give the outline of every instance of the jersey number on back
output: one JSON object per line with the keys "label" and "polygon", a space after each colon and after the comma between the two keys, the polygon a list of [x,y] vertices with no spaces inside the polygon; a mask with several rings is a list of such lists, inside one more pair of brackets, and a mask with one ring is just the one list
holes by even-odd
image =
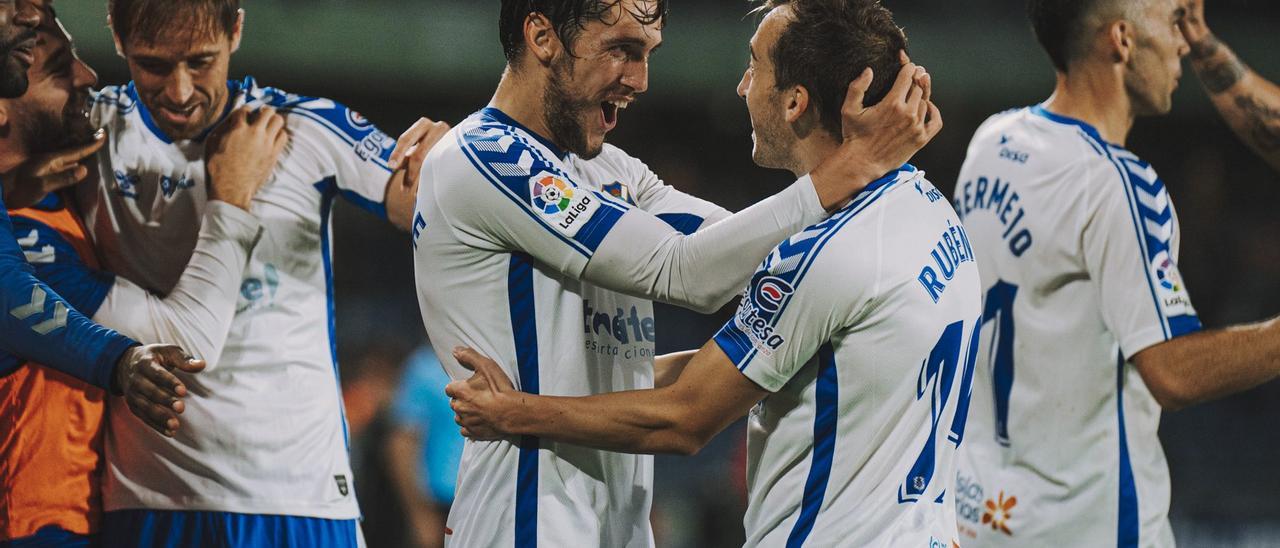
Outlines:
{"label": "jersey number on back", "polygon": [[935,474],[937,458],[937,435],[940,424],[946,413],[956,375],[960,368],[963,347],[967,341],[967,350],[964,354],[964,366],[947,441],[958,448],[963,438],[972,388],[978,338],[982,322],[976,322],[969,337],[964,337],[964,321],[958,321],[947,326],[927,358],[923,361],[917,382],[916,401],[929,397],[931,413],[931,427],[929,436],[899,490],[899,503],[915,502],[926,492]]}
{"label": "jersey number on back", "polygon": [[1015,332],[1013,310],[1013,306],[1019,287],[999,279],[990,289],[986,296],[982,321],[984,325],[990,321],[996,322],[996,329],[992,343],[994,350],[991,357],[991,362],[995,415],[995,436],[998,443],[1003,446],[1009,446],[1008,424],[1010,396],[1014,377],[1014,366],[1013,347]]}

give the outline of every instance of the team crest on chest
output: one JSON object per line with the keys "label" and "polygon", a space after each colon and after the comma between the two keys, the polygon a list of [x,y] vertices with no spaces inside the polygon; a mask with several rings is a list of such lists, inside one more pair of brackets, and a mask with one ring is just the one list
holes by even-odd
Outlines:
{"label": "team crest on chest", "polygon": [[602,190],[612,196],[633,206],[636,205],[631,193],[628,187],[622,183],[614,181],[616,182],[608,184],[602,186]]}

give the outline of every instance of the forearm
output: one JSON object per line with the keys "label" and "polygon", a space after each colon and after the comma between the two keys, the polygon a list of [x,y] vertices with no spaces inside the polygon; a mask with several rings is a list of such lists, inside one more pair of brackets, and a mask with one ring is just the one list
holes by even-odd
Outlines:
{"label": "forearm", "polygon": [[524,435],[616,452],[648,454],[694,454],[718,429],[709,433],[696,431],[694,407],[673,397],[673,389],[663,389],[622,392],[584,397],[537,396],[518,392],[507,393],[505,407],[498,425],[499,430],[511,435]]}
{"label": "forearm", "polygon": [[810,180],[807,176],[781,192],[730,217],[687,236],[671,231],[669,226],[653,217],[629,213],[622,218],[587,265],[584,275],[587,280],[608,288],[705,312],[715,311],[739,292],[755,269],[774,246],[808,226],[821,221],[827,215]]}
{"label": "forearm", "polygon": [[663,355],[656,358],[654,364],[654,384],[655,388],[661,388],[672,385],[676,382],[690,361],[696,354],[697,350],[688,350],[690,351],[677,352]]}
{"label": "forearm", "polygon": [[1260,76],[1243,63],[1230,48],[1210,33],[1204,31],[1192,46],[1192,66],[1209,93],[1212,101],[1232,130],[1251,148],[1277,169],[1280,169],[1280,88]]}
{"label": "forearm", "polygon": [[207,206],[198,242],[191,259],[174,289],[167,297],[162,298],[120,278],[95,315],[96,320],[142,340],[176,344],[188,350],[193,356],[206,360],[210,368],[214,367],[225,343],[235,311],[243,271],[261,232],[260,224],[254,216],[243,210],[220,201],[212,201]]}
{"label": "forearm", "polygon": [[1174,339],[1138,353],[1134,359],[1150,389],[1164,407],[1175,409],[1215,399],[1252,388],[1280,376],[1280,319],[1273,319],[1264,322],[1201,332]]}
{"label": "forearm", "polygon": [[407,169],[399,169],[393,173],[387,184],[384,199],[388,221],[403,232],[409,232],[412,227],[412,219],[416,202],[417,181],[406,187]]}

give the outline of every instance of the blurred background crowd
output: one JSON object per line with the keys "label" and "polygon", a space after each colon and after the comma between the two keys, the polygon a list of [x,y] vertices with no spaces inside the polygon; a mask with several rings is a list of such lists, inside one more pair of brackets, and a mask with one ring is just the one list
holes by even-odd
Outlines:
{"label": "blurred background crowd", "polygon": [[[447,380],[429,348],[418,312],[408,238],[341,201],[335,226],[338,347],[366,538],[372,547],[412,546],[439,533],[461,444],[442,388]],[[504,66],[496,29],[498,2],[467,0],[276,0],[248,3],[244,44],[232,62],[232,78],[253,74],[260,82],[300,94],[332,97],[355,108],[394,137],[420,115],[454,123],[486,104]],[[1180,266],[1196,307],[1208,328],[1280,314],[1279,176],[1246,150],[1219,119],[1189,69],[1168,117],[1138,121],[1128,147],[1155,166],[1169,186],[1184,229]],[[756,24],[746,0],[674,0],[664,46],[651,62],[650,91],[625,113],[609,140],[646,162],[671,185],[737,210],[789,183],[791,175],[752,166],[747,111],[733,91],[747,62],[746,44]],[[929,68],[947,127],[914,161],[943,192],[951,193],[972,132],[989,114],[1042,101],[1052,90],[1053,74],[1016,0],[883,0],[909,35],[913,60]],[[1274,546],[1280,536],[1280,440],[1274,425],[1280,417],[1280,382],[1250,392],[1165,416],[1161,430],[1173,481],[1172,521],[1183,546]],[[654,523],[661,546],[739,546],[744,503],[743,432],[741,424],[726,432],[696,458],[658,457]],[[1280,2],[1261,0],[1208,0],[1209,25],[1257,72],[1274,81],[1280,79]],[[104,85],[129,80],[124,62],[114,55],[102,1],[64,0],[56,8]],[[727,318],[733,306],[711,317],[659,306],[657,349],[662,352],[699,347]]]}

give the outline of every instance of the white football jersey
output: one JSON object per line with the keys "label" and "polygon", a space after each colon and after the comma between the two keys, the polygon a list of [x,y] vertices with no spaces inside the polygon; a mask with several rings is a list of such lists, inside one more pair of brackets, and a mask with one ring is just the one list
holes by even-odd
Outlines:
{"label": "white football jersey", "polygon": [[[339,194],[385,217],[384,192],[390,173],[386,163],[395,142],[357,114],[329,100],[296,96],[246,80],[228,83],[231,95],[227,111],[248,103],[275,106],[285,117],[291,139],[272,177],[253,200],[252,209],[264,231],[244,273],[235,317],[220,356],[205,356],[210,368],[186,381],[191,393],[176,439],[162,438],[133,417],[121,399],[112,399],[106,448],[107,466],[103,495],[106,509],[200,510],[345,519],[358,518],[334,348],[330,210]],[[104,267],[163,295],[172,288],[190,259],[207,199],[203,139],[173,142],[157,129],[132,85],[103,89],[95,98],[91,121],[107,128],[111,140],[98,155],[99,181],[82,185],[78,197]]]}
{"label": "white football jersey", "polygon": [[[752,267],[789,234],[826,216],[809,181],[799,182],[763,205],[731,217],[719,207],[669,188],[641,162],[610,145],[590,161],[561,151],[495,108],[486,108],[457,126],[428,156],[421,178],[413,233],[418,290],[424,321],[443,365],[454,380],[471,376],[448,353],[454,346],[467,345],[499,362],[520,391],[550,395],[576,396],[652,387],[655,331],[651,298],[679,295],[706,285],[699,278],[712,278],[727,287],[717,304],[727,302],[747,280]],[[456,496],[448,520],[450,546],[573,546],[646,547],[654,544],[649,521],[653,485],[651,456],[615,453],[526,437],[513,441],[467,442],[461,461]],[[686,262],[669,262],[685,243],[698,250]],[[720,271],[705,262],[720,261]],[[749,227],[734,226],[745,219]]]}
{"label": "white football jersey", "polygon": [[954,197],[977,254],[985,292],[984,321],[969,427],[957,477],[956,504],[965,546],[1171,546],[1174,538],[1167,518],[1170,490],[1167,466],[1157,435],[1161,409],[1128,359],[1148,347],[1201,328],[1177,268],[1179,232],[1175,213],[1164,185],[1151,166],[1123,148],[1104,141],[1094,127],[1035,106],[995,115],[981,126],[971,142]]}
{"label": "white football jersey", "polygon": [[956,448],[963,437],[969,387],[972,377],[974,337],[981,313],[980,283],[968,237],[946,198],[913,167],[907,166],[868,186],[854,201],[825,221],[800,232],[776,248],[755,273],[737,313],[714,339],[746,377],[772,393],[749,416],[747,546],[852,546],[951,547],[957,535],[952,492]]}

